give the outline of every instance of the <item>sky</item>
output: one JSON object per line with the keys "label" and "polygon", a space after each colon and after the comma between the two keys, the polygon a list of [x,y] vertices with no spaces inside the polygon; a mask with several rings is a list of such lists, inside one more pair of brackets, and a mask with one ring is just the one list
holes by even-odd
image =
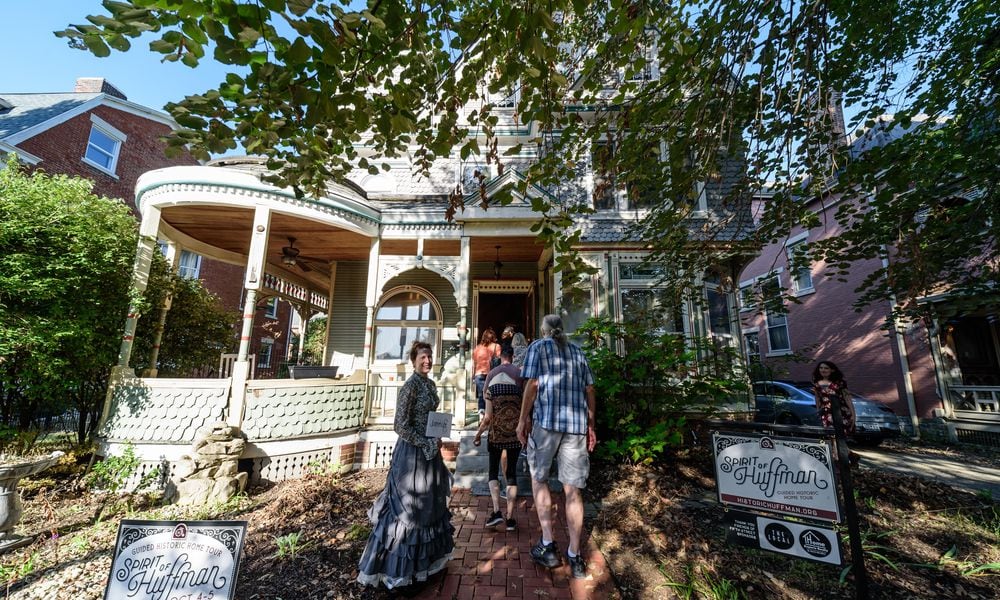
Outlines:
{"label": "sky", "polygon": [[0,92],[72,92],[77,77],[103,77],[123,92],[130,101],[161,111],[167,102],[181,100],[186,94],[199,93],[216,87],[224,78],[227,69],[209,59],[194,69],[187,67],[178,62],[170,63],[161,62],[161,55],[149,51],[147,43],[154,38],[150,35],[133,40],[131,49],[124,53],[113,51],[109,57],[97,58],[88,52],[70,48],[65,39],[56,38],[52,31],[66,29],[70,23],[86,23],[87,14],[107,14],[99,0],[36,0],[29,2],[6,0],[4,4],[3,18],[0,22]]}

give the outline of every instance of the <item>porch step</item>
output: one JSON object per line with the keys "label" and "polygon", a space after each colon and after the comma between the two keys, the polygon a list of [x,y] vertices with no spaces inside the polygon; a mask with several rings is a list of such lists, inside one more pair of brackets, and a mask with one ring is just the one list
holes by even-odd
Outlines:
{"label": "porch step", "polygon": [[[485,436],[479,448],[474,445],[475,430],[460,431],[461,435],[453,486],[471,489],[474,495],[489,495],[488,475],[489,463],[489,453]],[[518,456],[517,475],[518,497],[531,496],[531,482],[526,460],[526,456]],[[561,485],[554,476],[550,476],[549,486],[555,491],[561,491]],[[504,477],[501,473],[501,483],[505,482]]]}

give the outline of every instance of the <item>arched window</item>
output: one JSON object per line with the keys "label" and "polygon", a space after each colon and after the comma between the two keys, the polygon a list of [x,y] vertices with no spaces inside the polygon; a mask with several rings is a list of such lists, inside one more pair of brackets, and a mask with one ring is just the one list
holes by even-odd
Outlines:
{"label": "arched window", "polygon": [[374,356],[375,361],[386,361],[394,363],[409,362],[408,353],[413,342],[418,340],[428,342],[432,347],[436,355],[440,355],[440,347],[442,328],[442,315],[441,308],[429,292],[414,286],[401,286],[387,292],[376,310]]}

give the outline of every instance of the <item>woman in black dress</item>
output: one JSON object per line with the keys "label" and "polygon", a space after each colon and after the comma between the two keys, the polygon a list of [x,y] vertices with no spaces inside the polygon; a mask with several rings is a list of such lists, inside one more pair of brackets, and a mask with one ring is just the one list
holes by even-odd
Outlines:
{"label": "woman in black dress", "polygon": [[394,428],[399,437],[393,452],[386,485],[369,512],[373,528],[360,561],[358,580],[362,584],[376,586],[381,583],[391,590],[425,582],[429,577],[445,568],[454,548],[452,516],[448,507],[452,478],[440,454],[440,439],[425,436],[428,414],[439,406],[435,383],[428,377],[433,363],[432,347],[424,342],[415,342],[409,354],[415,370],[401,388],[398,395]]}

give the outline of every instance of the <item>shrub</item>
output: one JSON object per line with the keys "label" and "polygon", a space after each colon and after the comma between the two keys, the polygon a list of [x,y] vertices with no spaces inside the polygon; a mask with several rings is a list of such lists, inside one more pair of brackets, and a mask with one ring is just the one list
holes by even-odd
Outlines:
{"label": "shrub", "polygon": [[712,415],[720,404],[745,393],[747,385],[738,371],[739,359],[734,351],[711,340],[692,340],[681,334],[664,332],[643,321],[617,323],[605,318],[591,318],[576,331],[585,338],[583,346],[595,378],[598,437],[605,442],[599,446],[598,455],[636,462],[652,462],[668,448],[682,443],[684,430],[689,414]]}

